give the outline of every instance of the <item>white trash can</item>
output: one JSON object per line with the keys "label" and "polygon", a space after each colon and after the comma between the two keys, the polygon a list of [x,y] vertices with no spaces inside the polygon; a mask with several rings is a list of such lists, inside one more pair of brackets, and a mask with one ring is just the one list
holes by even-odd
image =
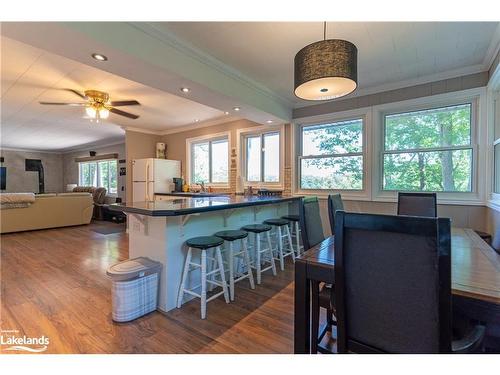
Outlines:
{"label": "white trash can", "polygon": [[158,290],[161,268],[162,264],[145,257],[140,257],[118,263],[108,268],[107,274],[112,280],[112,319],[117,322],[127,322],[142,316],[156,310],[158,298]]}

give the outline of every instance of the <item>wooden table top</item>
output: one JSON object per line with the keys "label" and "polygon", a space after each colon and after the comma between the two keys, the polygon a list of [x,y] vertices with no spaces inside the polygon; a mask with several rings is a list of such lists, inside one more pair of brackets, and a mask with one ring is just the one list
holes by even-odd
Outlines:
{"label": "wooden table top", "polygon": [[[464,228],[452,228],[452,293],[458,295],[495,303],[500,305],[500,254],[497,253],[476,234],[472,229]],[[334,244],[333,237],[329,237],[303,254],[297,261],[306,263],[313,269],[329,268],[331,276],[333,278],[334,254]]]}

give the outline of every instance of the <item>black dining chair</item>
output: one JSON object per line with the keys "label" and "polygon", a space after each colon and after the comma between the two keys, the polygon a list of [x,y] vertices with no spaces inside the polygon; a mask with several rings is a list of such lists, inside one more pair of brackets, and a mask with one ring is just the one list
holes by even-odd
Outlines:
{"label": "black dining chair", "polygon": [[431,217],[437,217],[437,198],[436,193],[425,193],[403,192],[398,192],[398,203],[397,214],[400,215],[412,216]]}
{"label": "black dining chair", "polygon": [[335,254],[335,292],[338,346],[338,353],[469,353],[481,349],[485,330],[483,326],[476,326],[461,340],[452,342],[451,249],[450,219],[347,213],[337,210],[336,217]]}
{"label": "black dining chair", "polygon": [[[312,282],[312,294],[311,299],[312,303],[311,322],[311,335],[318,339],[312,341],[311,347],[313,352],[320,351],[328,354],[330,352],[321,348],[318,344],[323,338],[326,332],[332,332],[332,326],[336,324],[334,318],[333,288],[330,286],[327,287],[324,283]],[[318,197],[306,197],[301,200],[299,204],[299,218],[302,236],[303,245],[305,251],[322,242],[325,238],[322,226],[322,222],[320,214],[320,209]],[[319,327],[320,307],[326,309],[327,323],[325,328],[319,334]]]}
{"label": "black dining chair", "polygon": [[338,194],[330,194],[328,197],[328,212],[331,231],[332,235],[334,235],[335,223],[335,212],[338,210],[344,210],[344,205],[340,194],[336,193]]}

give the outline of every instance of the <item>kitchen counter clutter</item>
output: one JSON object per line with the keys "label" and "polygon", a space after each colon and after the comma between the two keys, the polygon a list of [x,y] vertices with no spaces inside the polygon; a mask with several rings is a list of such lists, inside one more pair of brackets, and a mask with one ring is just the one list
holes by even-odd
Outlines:
{"label": "kitchen counter clutter", "polygon": [[[194,237],[205,236],[212,236],[216,233],[225,230],[238,230],[247,225],[263,223],[267,219],[278,218],[296,212],[296,204],[301,197],[287,196],[249,196],[229,195],[225,196],[199,196],[191,197],[169,196],[167,200],[157,200],[149,202],[134,202],[127,204],[112,204],[109,209],[124,212],[127,216],[129,240],[129,258],[145,257],[163,264],[160,275],[158,309],[162,311],[168,311],[176,308],[178,292],[181,281],[184,262],[187,253],[186,240]],[[193,283],[200,278],[200,270],[191,272],[187,285],[192,287]],[[186,300],[191,297],[187,295]]]}
{"label": "kitchen counter clutter", "polygon": [[132,213],[150,216],[175,216],[214,211],[247,207],[274,204],[289,202],[298,200],[301,197],[291,196],[248,196],[229,195],[227,196],[197,196],[193,197],[189,196],[163,201],[141,202],[133,202],[129,204],[113,204],[109,206],[110,209],[128,213]]}

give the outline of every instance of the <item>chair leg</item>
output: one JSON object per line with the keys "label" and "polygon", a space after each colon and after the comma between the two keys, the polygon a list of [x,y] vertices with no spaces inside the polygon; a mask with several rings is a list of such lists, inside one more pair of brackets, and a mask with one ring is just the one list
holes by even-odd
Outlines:
{"label": "chair leg", "polygon": [[223,261],[220,246],[216,246],[216,252],[217,258],[219,265],[219,271],[221,276],[221,280],[223,291],[224,296],[226,303],[230,303],[229,293],[228,290],[225,275]]}
{"label": "chair leg", "polygon": [[267,236],[267,240],[269,248],[270,255],[270,259],[272,270],[273,275],[275,276],[277,275],[276,268],[274,260],[274,255],[273,255],[271,239],[270,231],[268,231],[266,232]]}
{"label": "chair leg", "polygon": [[299,222],[297,220],[295,223],[295,230],[296,248],[296,255],[299,256],[300,256],[300,238],[299,234],[300,234],[299,226]]}
{"label": "chair leg", "polygon": [[185,262],[182,276],[178,294],[177,304],[177,308],[179,308],[182,306],[182,302],[184,294],[184,291],[186,287],[186,281],[188,276],[189,270],[192,254],[192,250],[193,249],[189,248],[187,254]]}
{"label": "chair leg", "polygon": [[247,238],[243,238],[242,241],[243,253],[244,261],[246,264],[248,275],[250,285],[251,289],[255,289],[253,274],[251,267],[250,259],[247,246]]}
{"label": "chair leg", "polygon": [[286,227],[285,225],[285,235],[287,239],[288,245],[289,243],[290,250],[292,257],[293,262],[295,263],[295,251],[293,247],[293,244],[290,231],[288,224]]}
{"label": "chair leg", "polygon": [[229,287],[231,301],[234,301],[234,256],[233,241],[229,241],[228,257],[229,277],[229,281],[230,289]]}
{"label": "chair leg", "polygon": [[255,243],[256,253],[256,266],[257,280],[257,284],[261,285],[261,248],[260,233],[257,233],[256,236],[255,240],[256,244]]}
{"label": "chair leg", "polygon": [[280,264],[280,267],[281,271],[284,271],[284,261],[283,246],[283,242],[281,226],[278,226],[277,228],[278,252]]}
{"label": "chair leg", "polygon": [[207,301],[206,303],[207,276],[206,277],[207,269],[207,257],[206,250],[202,250],[201,253],[201,303],[200,301],[201,309],[201,319],[205,319],[206,317],[206,307]]}
{"label": "chair leg", "polygon": [[319,324],[320,307],[319,306],[319,282],[313,280],[311,283],[312,290],[311,303],[312,308],[311,315],[311,354],[317,354],[318,348]]}

